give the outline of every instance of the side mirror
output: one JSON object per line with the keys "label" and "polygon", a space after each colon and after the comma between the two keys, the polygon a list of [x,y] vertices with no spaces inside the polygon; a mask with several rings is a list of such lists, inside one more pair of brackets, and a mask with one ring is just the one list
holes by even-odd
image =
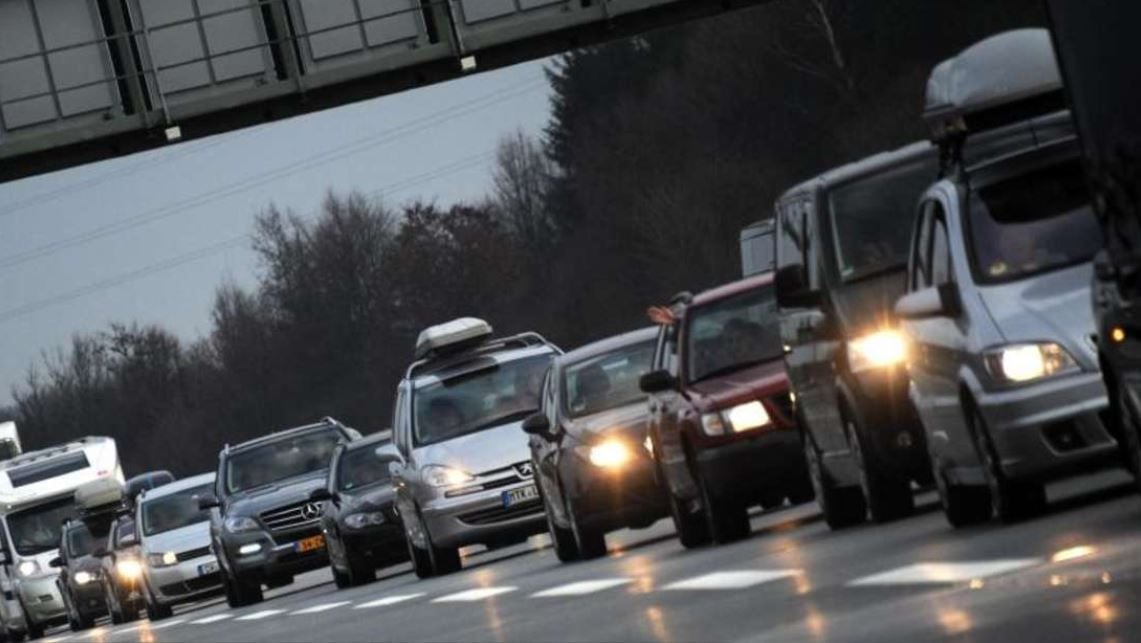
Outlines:
{"label": "side mirror", "polygon": [[392,445],[386,444],[376,448],[375,453],[378,463],[383,464],[393,464],[404,465],[404,459],[399,452]]}
{"label": "side mirror", "polygon": [[902,319],[920,319],[938,317],[957,317],[961,311],[961,303],[958,295],[958,291],[954,284],[948,283],[940,286],[927,288],[909,293],[901,297],[895,305],[895,314]]}
{"label": "side mirror", "polygon": [[132,547],[138,545],[138,539],[136,535],[132,534],[121,537],[118,545],[122,548]]}
{"label": "side mirror", "polygon": [[666,370],[662,369],[643,374],[639,380],[639,386],[642,391],[646,393],[657,393],[675,389],[677,384],[676,379]]}
{"label": "side mirror", "polygon": [[551,426],[549,420],[545,414],[539,413],[535,413],[526,418],[522,424],[522,430],[527,434],[545,438],[549,438]]}
{"label": "side mirror", "polygon": [[63,558],[57,556],[57,557],[51,559],[48,563],[49,567],[56,568],[60,568],[64,566]]}
{"label": "side mirror", "polygon": [[222,506],[217,496],[210,494],[197,496],[197,503],[199,510],[205,511]]}
{"label": "side mirror", "polygon": [[803,265],[795,264],[778,269],[775,275],[775,292],[778,306],[782,308],[806,308],[818,306],[821,302],[820,292],[809,290],[807,273]]}
{"label": "side mirror", "polygon": [[336,501],[337,494],[324,487],[320,487],[310,492],[309,497],[311,501],[321,502],[326,501]]}

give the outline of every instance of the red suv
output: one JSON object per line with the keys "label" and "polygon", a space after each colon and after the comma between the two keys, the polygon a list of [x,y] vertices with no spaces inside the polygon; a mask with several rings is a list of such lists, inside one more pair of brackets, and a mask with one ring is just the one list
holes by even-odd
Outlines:
{"label": "red suv", "polygon": [[650,308],[650,318],[660,326],[651,370],[641,378],[641,389],[650,395],[649,444],[669,494],[671,512],[682,544],[689,547],[744,538],[751,532],[747,509],[755,504],[770,509],[789,499],[794,504],[812,500],[813,491],[804,460],[783,361],[772,273],[766,273],[695,295],[679,294],[668,307]]}

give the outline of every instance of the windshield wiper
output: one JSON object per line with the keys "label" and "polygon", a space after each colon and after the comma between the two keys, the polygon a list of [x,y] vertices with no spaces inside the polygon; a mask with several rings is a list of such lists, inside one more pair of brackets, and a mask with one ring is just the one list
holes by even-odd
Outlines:
{"label": "windshield wiper", "polygon": [[758,358],[758,359],[737,363],[725,366],[703,374],[700,378],[695,379],[691,383],[701,382],[711,378],[741,370],[780,359],[780,354],[771,356]]}
{"label": "windshield wiper", "polygon": [[481,423],[465,433],[474,432],[500,425],[525,419],[531,415],[537,412],[537,409],[530,409],[515,412],[494,418],[488,421]]}

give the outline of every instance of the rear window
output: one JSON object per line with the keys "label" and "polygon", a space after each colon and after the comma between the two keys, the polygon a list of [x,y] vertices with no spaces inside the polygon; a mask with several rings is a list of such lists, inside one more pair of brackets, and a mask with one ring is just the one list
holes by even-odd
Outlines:
{"label": "rear window", "polygon": [[8,472],[12,487],[16,488],[32,484],[86,468],[90,466],[86,454],[82,451],[77,451],[41,462],[36,462],[13,469]]}

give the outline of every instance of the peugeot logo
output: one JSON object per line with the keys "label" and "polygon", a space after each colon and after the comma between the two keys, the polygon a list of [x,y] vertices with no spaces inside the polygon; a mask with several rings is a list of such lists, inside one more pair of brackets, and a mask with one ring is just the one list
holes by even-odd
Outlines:
{"label": "peugeot logo", "polygon": [[531,462],[523,462],[513,466],[518,475],[523,478],[529,478],[533,477],[533,467]]}
{"label": "peugeot logo", "polygon": [[301,516],[307,520],[312,520],[321,516],[322,510],[319,504],[310,502],[301,507]]}

